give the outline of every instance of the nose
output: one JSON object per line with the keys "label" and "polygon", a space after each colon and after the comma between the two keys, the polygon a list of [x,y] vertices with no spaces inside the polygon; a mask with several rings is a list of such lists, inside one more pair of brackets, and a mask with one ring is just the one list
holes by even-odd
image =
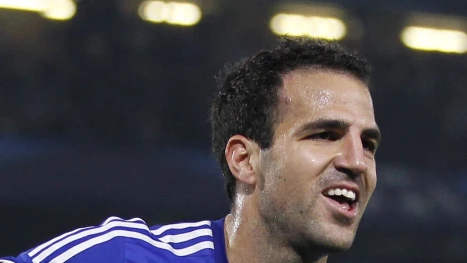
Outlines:
{"label": "nose", "polygon": [[342,144],[339,152],[337,156],[334,161],[334,165],[337,169],[345,172],[352,176],[357,176],[362,174],[366,172],[368,168],[365,157],[362,142],[360,136],[356,134],[355,135],[347,134],[342,140]]}

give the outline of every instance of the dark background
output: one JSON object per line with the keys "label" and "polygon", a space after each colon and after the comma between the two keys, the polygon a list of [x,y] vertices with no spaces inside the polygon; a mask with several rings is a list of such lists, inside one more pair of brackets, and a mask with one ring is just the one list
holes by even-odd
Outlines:
{"label": "dark background", "polygon": [[[127,218],[140,217],[150,224],[220,218],[229,211],[221,174],[210,153],[210,132],[208,118],[209,97],[215,88],[214,75],[229,61],[235,61],[261,48],[273,46],[276,38],[269,29],[268,22],[279,1],[229,1],[225,0],[199,1],[205,15],[195,27],[177,27],[144,22],[136,14],[137,0],[106,1],[102,0],[81,0],[74,19],[63,22],[47,20],[37,14],[0,9],[0,255],[15,255],[61,233],[78,227],[98,224],[111,215]],[[359,23],[362,34],[358,37],[349,37],[340,41],[345,45],[357,49],[371,61],[374,69],[372,85],[377,120],[383,133],[383,142],[378,154],[378,185],[352,249],[348,252],[330,258],[330,262],[467,262],[467,56],[417,51],[406,48],[400,41],[399,34],[408,16],[414,11],[467,17],[467,1],[340,0],[331,2],[339,4]]]}

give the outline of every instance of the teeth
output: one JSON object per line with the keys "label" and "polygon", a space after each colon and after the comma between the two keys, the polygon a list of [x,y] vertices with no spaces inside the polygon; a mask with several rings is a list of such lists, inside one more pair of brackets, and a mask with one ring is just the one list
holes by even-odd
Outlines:
{"label": "teeth", "polygon": [[328,190],[328,196],[344,196],[352,200],[353,202],[356,198],[356,193],[350,190],[344,189],[335,188],[337,189],[332,189]]}

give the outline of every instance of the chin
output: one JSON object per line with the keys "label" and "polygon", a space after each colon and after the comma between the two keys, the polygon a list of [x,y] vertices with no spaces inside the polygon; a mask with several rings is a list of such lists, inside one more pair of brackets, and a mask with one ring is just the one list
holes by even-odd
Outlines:
{"label": "chin", "polygon": [[317,240],[315,239],[307,244],[308,245],[303,244],[303,246],[298,246],[297,248],[300,254],[308,258],[312,258],[317,256],[321,257],[326,256],[330,254],[334,254],[344,252],[348,250],[352,245],[353,239],[349,240],[345,240],[341,238],[339,239],[334,238],[330,239],[328,237],[325,239]]}
{"label": "chin", "polygon": [[332,247],[337,251],[345,251],[349,249],[352,245],[354,241],[355,237],[355,231],[345,230],[341,230],[334,234],[333,239],[331,236],[331,239],[329,243],[330,247]]}
{"label": "chin", "polygon": [[353,242],[353,237],[352,240],[348,241],[349,240],[340,240],[331,244],[328,246],[331,251],[332,249],[332,252],[342,252],[346,251],[352,246]]}
{"label": "chin", "polygon": [[319,251],[324,254],[331,254],[343,252],[347,251],[352,245],[353,242],[335,241],[330,241],[330,240],[326,242],[322,242],[319,244],[314,244],[312,248],[308,248],[312,251]]}
{"label": "chin", "polygon": [[313,243],[314,246],[319,248],[319,250],[325,251],[329,253],[343,252],[348,250],[352,245],[354,241],[355,235],[355,231],[349,231],[342,230],[333,232],[335,233],[330,233],[322,235],[321,238],[315,238]]}

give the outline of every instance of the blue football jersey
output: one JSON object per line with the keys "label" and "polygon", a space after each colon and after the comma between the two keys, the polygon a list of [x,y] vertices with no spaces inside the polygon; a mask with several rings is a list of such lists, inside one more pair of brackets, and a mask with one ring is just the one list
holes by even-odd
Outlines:
{"label": "blue football jersey", "polygon": [[181,223],[148,227],[142,219],[137,218],[126,220],[116,217],[111,217],[98,226],[82,228],[64,234],[21,254],[17,257],[0,258],[0,263],[122,263],[165,263],[169,262],[182,263],[228,263],[225,250],[224,231],[224,220]]}

